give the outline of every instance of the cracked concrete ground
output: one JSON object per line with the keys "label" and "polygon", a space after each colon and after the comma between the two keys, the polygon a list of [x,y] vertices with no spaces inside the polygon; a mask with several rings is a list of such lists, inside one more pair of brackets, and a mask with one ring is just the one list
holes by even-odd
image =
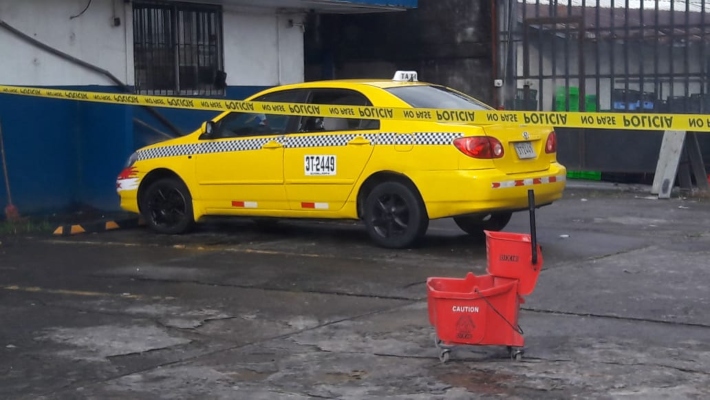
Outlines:
{"label": "cracked concrete ground", "polygon": [[[143,228],[71,237],[0,237],[0,398],[7,399],[336,399],[442,399],[501,398],[519,399],[580,398],[609,399],[701,399],[710,398],[710,256],[710,202],[684,199],[650,200],[642,193],[570,189],[563,200],[537,212],[538,234],[546,262],[534,293],[527,298],[518,319],[525,332],[526,351],[522,362],[513,362],[502,347],[456,347],[448,364],[440,364],[427,314],[425,280],[433,276],[462,277],[468,272],[485,273],[485,244],[464,236],[450,220],[434,221],[422,247],[401,252],[372,247],[360,225],[349,223],[284,222],[276,231],[260,231],[247,221],[215,221],[186,236],[155,236]],[[528,232],[527,214],[516,215],[507,231]]]}

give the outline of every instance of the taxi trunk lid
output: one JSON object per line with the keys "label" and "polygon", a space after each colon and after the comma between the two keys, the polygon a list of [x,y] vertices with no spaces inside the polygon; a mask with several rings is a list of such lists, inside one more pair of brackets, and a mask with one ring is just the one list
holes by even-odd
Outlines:
{"label": "taxi trunk lid", "polygon": [[500,158],[493,159],[496,168],[508,174],[512,174],[547,170],[555,159],[555,153],[546,153],[545,148],[548,137],[554,128],[538,127],[521,127],[510,125],[488,125],[483,127],[486,135],[497,139],[502,143],[504,150],[504,155]]}

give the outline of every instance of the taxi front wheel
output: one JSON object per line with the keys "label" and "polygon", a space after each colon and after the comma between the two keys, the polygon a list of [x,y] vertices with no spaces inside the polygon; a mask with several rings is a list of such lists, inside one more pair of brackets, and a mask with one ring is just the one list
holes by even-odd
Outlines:
{"label": "taxi front wheel", "polygon": [[194,221],[191,196],[188,189],[183,182],[176,178],[163,178],[152,183],[146,190],[141,199],[141,211],[148,227],[156,232],[164,234],[178,234],[186,232],[194,225]]}
{"label": "taxi front wheel", "polygon": [[428,226],[429,220],[419,196],[408,186],[399,182],[392,181],[378,184],[367,197],[365,203],[364,218],[368,233],[372,239],[377,245],[387,248],[404,248],[414,245],[424,234]]}
{"label": "taxi front wheel", "polygon": [[512,212],[502,212],[500,213],[496,213],[473,216],[468,216],[454,217],[454,220],[458,227],[470,235],[477,236],[484,236],[483,230],[494,231],[500,231],[508,224],[512,216]]}

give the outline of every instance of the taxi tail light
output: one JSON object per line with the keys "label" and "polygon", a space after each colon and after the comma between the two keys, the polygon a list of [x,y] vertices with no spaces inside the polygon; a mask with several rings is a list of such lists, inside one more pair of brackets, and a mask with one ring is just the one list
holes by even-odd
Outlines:
{"label": "taxi tail light", "polygon": [[454,144],[459,151],[470,157],[481,159],[487,159],[502,158],[504,155],[504,149],[502,143],[497,139],[493,137],[483,136],[473,136],[471,137],[463,137],[454,140]]}
{"label": "taxi tail light", "polygon": [[549,135],[546,142],[545,148],[545,152],[549,154],[550,153],[555,153],[557,150],[557,142],[556,135],[555,131],[552,131]]}

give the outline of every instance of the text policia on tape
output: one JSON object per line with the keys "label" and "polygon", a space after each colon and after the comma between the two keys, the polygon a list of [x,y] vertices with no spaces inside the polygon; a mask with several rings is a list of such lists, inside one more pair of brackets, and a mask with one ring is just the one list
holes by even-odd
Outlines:
{"label": "text policia on tape", "polygon": [[607,113],[505,111],[483,111],[436,109],[423,109],[376,107],[364,107],[341,105],[317,105],[286,103],[252,102],[246,101],[175,97],[76,91],[10,86],[0,86],[0,94],[6,94],[114,104],[151,106],[171,108],[218,111],[236,111],[288,115],[311,116],[410,121],[422,121],[450,123],[503,124],[580,128],[637,130],[659,131],[668,130],[710,132],[710,116],[689,114]]}

